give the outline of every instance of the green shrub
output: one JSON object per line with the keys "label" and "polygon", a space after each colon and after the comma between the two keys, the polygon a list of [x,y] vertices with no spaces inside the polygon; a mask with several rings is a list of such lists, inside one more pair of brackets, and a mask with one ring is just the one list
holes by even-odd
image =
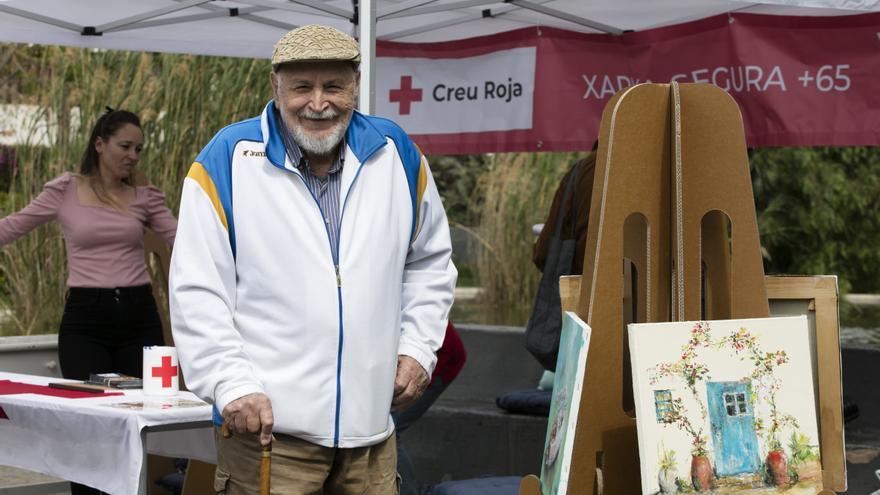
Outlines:
{"label": "green shrub", "polygon": [[880,149],[863,147],[819,148],[765,148],[756,150],[751,157],[753,184],[761,243],[765,250],[765,272],[772,273],[805,274],[811,275],[834,274],[839,275],[841,291],[880,292],[880,210],[876,202],[880,194]]}

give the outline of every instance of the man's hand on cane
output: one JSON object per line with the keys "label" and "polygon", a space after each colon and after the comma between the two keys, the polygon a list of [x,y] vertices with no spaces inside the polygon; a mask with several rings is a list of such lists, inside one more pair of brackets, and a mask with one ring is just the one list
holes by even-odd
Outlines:
{"label": "man's hand on cane", "polygon": [[266,446],[271,444],[274,419],[270,399],[263,393],[252,393],[239,398],[229,403],[222,411],[225,427],[231,433],[241,434],[245,433],[260,434],[260,444]]}
{"label": "man's hand on cane", "polygon": [[429,378],[427,372],[414,358],[401,354],[398,358],[397,369],[394,386],[394,394],[391,405],[393,410],[398,410],[403,409],[415,402],[423,394],[429,383]]}
{"label": "man's hand on cane", "polygon": [[270,495],[271,477],[271,457],[272,429],[274,421],[271,402],[265,394],[259,393],[252,393],[230,402],[223,410],[222,414],[224,421],[221,431],[224,437],[229,438],[233,433],[240,434],[248,433],[255,434],[259,433],[262,448],[259,477],[259,495]]}

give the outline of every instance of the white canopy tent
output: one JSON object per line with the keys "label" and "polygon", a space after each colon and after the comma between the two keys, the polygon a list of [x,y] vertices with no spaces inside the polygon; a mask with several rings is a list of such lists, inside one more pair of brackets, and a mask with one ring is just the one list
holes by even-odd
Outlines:
{"label": "white canopy tent", "polygon": [[841,15],[880,10],[880,0],[766,0],[759,2],[734,0],[358,0],[0,0],[0,41],[113,49],[266,58],[270,56],[274,42],[286,31],[311,22],[331,25],[360,37],[363,55],[360,110],[371,114],[374,108],[375,67],[375,39],[415,43],[457,40],[529,27],[544,26],[580,32],[617,34],[676,24],[728,12],[786,15]]}

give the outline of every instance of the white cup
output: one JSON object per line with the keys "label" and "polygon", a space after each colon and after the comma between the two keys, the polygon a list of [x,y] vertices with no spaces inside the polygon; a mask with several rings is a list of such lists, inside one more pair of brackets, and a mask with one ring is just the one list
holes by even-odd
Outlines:
{"label": "white cup", "polygon": [[145,346],[143,350],[143,395],[164,396],[172,396],[177,395],[179,388],[179,370],[177,353],[175,348],[170,346]]}

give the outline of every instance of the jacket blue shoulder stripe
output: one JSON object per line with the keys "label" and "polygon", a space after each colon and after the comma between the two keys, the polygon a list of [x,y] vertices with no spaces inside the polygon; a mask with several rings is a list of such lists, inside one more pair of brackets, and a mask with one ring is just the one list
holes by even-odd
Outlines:
{"label": "jacket blue shoulder stripe", "polygon": [[[196,162],[202,166],[212,182],[225,217],[232,251],[236,252],[233,214],[231,168],[235,146],[241,141],[265,143],[266,156],[274,166],[284,169],[286,152],[280,133],[274,101],[270,101],[263,110],[269,136],[263,136],[260,117],[256,117],[227,126],[217,133],[196,158]],[[387,137],[394,142],[403,165],[409,188],[412,210],[411,239],[415,237],[418,228],[419,208],[425,187],[426,172],[420,150],[397,124],[387,119],[363,115],[355,110],[346,133],[346,142],[361,163],[365,163],[379,150],[387,144]]]}
{"label": "jacket blue shoulder stripe", "polygon": [[196,162],[202,166],[212,181],[226,220],[230,244],[234,255],[236,251],[235,234],[233,211],[231,166],[235,147],[240,141],[262,142],[262,135],[260,119],[256,117],[227,126],[217,133],[214,137],[203,149],[196,158]]}
{"label": "jacket blue shoulder stripe", "polygon": [[362,154],[368,157],[382,146],[375,146],[377,133],[383,146],[386,142],[385,137],[390,138],[395,144],[402,162],[407,179],[411,200],[413,216],[410,239],[414,239],[418,228],[419,208],[424,190],[424,185],[420,185],[420,174],[424,178],[422,154],[416,145],[409,137],[397,124],[390,120],[378,117],[367,116],[355,111],[346,137],[355,155],[363,163]]}
{"label": "jacket blue shoulder stripe", "polygon": [[[380,149],[387,144],[386,138],[391,138],[395,145],[401,158],[408,182],[413,214],[411,230],[411,239],[415,237],[418,228],[419,208],[424,187],[419,187],[420,172],[424,178],[422,154],[406,133],[395,123],[387,119],[362,114],[354,110],[346,135],[346,142],[360,163],[365,163]],[[285,156],[286,152],[276,119],[277,115],[274,101],[270,101],[264,110],[266,117],[269,134],[267,145],[267,157],[276,167],[284,168]]]}

